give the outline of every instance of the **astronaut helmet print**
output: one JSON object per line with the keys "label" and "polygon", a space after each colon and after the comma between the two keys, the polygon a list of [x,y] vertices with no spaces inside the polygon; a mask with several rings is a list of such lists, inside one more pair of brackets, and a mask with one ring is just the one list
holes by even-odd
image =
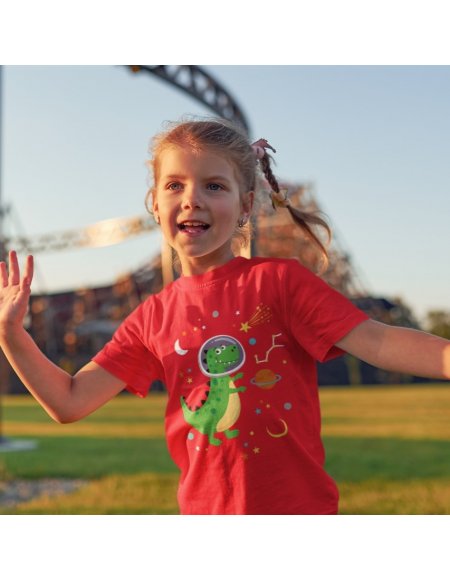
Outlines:
{"label": "astronaut helmet print", "polygon": [[199,351],[198,360],[200,369],[205,376],[212,377],[222,377],[235,372],[242,367],[245,361],[245,352],[240,342],[236,339],[227,335],[218,335],[207,340],[202,346]]}

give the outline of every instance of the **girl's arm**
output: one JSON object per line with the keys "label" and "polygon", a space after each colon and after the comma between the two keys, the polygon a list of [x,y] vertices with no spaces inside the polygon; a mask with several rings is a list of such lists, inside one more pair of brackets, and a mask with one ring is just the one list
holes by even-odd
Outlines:
{"label": "girl's arm", "polygon": [[450,341],[424,332],[406,328],[390,326],[373,320],[368,320],[357,326],[340,341],[335,345],[362,360],[376,367],[390,371],[394,371],[422,377],[441,379],[450,379]]}
{"label": "girl's arm", "polygon": [[53,419],[62,423],[72,422],[84,417],[115,396],[125,387],[125,383],[106,371],[94,362],[90,362],[73,377],[47,359],[23,327],[23,320],[27,310],[33,273],[33,258],[28,256],[24,276],[21,281],[16,253],[10,251],[10,267],[9,276],[4,262],[0,263],[0,346],[22,382]]}

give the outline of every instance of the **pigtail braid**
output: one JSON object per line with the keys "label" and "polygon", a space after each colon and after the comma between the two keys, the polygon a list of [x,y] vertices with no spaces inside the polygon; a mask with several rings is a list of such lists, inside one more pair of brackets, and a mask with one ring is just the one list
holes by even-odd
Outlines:
{"label": "pigtail braid", "polygon": [[281,196],[280,188],[277,180],[272,171],[270,164],[270,157],[264,149],[264,154],[260,159],[260,167],[273,191],[272,198],[272,203],[274,208],[279,206],[284,207],[288,210],[293,220],[307,237],[318,249],[322,257],[323,263],[321,270],[325,272],[329,262],[327,249],[318,236],[311,227],[317,226],[324,229],[327,235],[327,240],[326,244],[329,245],[331,238],[331,229],[325,220],[321,217],[319,212],[306,212],[292,206],[289,200]]}
{"label": "pigtail braid", "polygon": [[269,184],[274,192],[279,193],[280,190],[278,182],[273,173],[270,164],[270,158],[267,152],[265,151],[263,156],[260,160],[260,165],[263,172]]}

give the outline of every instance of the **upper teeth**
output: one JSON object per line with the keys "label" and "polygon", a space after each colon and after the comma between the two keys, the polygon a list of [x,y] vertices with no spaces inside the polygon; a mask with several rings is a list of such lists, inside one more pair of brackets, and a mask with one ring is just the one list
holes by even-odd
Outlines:
{"label": "upper teeth", "polygon": [[184,222],[180,224],[183,226],[204,226],[207,225],[201,222]]}

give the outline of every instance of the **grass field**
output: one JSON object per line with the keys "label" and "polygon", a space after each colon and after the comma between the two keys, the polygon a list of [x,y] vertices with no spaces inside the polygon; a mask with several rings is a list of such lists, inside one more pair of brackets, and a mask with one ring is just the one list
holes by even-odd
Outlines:
{"label": "grass field", "polygon": [[[29,396],[11,396],[4,399],[4,432],[7,437],[37,440],[38,448],[32,451],[0,453],[0,480],[52,478],[82,478],[87,483],[75,492],[59,496],[39,497],[11,508],[0,507],[0,514],[177,514],[176,492],[178,472],[168,454],[164,438],[163,418],[166,401],[165,395],[154,394],[143,400],[133,397],[118,397],[103,408],[81,422],[65,425],[55,424]],[[327,454],[327,469],[337,482],[341,493],[340,514],[450,514],[450,386],[441,385],[321,389],[323,437]]]}

